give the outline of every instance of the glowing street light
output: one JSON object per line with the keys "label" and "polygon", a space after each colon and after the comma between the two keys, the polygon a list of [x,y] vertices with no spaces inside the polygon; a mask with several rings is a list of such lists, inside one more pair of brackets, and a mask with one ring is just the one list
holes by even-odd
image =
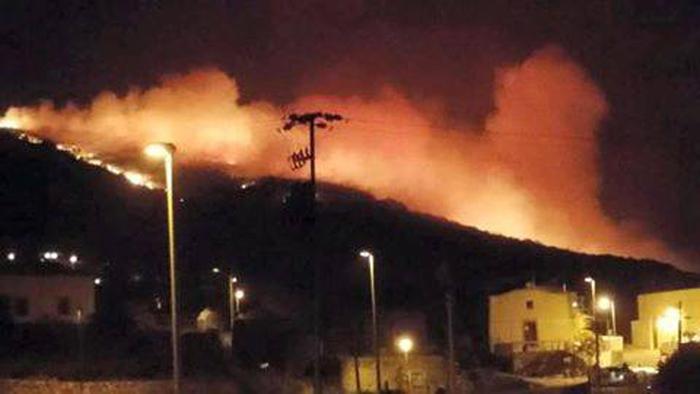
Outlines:
{"label": "glowing street light", "polygon": [[235,305],[236,313],[240,313],[240,304],[241,300],[245,297],[245,291],[241,289],[237,289],[234,294],[235,301]]}
{"label": "glowing street light", "polygon": [[220,269],[218,267],[214,267],[213,269],[212,267],[212,272],[216,274],[220,273]]}
{"label": "glowing street light", "polygon": [[99,286],[102,284],[102,278],[98,277],[93,280],[94,285]]}
{"label": "glowing street light", "polygon": [[617,335],[616,330],[616,313],[615,304],[613,300],[607,296],[599,297],[597,308],[601,310],[605,311],[609,310],[611,314],[612,326],[612,331],[613,335]]}
{"label": "glowing street light", "polygon": [[14,261],[16,258],[16,254],[14,252],[11,252],[7,253],[6,257],[8,261]]}
{"label": "glowing street light", "polygon": [[144,149],[144,153],[148,156],[155,158],[159,158],[164,159],[173,155],[175,150],[175,146],[170,143],[155,143],[149,145]]}
{"label": "glowing street light", "polygon": [[367,259],[369,267],[371,299],[373,336],[373,342],[375,357],[375,363],[376,381],[377,393],[381,392],[381,377],[380,354],[378,339],[378,331],[377,314],[376,299],[375,280],[374,259],[374,255],[370,252],[366,250],[363,250],[359,252],[360,257]]}
{"label": "glowing street light", "polygon": [[236,290],[235,288],[238,281],[237,277],[229,275],[228,279],[229,303],[229,328],[233,336],[233,330],[235,322],[235,316],[236,310],[234,306],[235,304],[235,294]]}
{"label": "glowing street light", "polygon": [[173,165],[175,149],[174,145],[170,143],[155,143],[147,146],[144,150],[145,154],[153,158],[161,159],[164,161],[166,184],[166,200],[167,208],[169,264],[170,276],[171,316],[171,330],[173,377],[173,388],[175,394],[179,394],[180,390],[180,369],[179,340],[177,312],[177,298],[175,242],[173,195]]}
{"label": "glowing street light", "polygon": [[414,342],[411,337],[405,335],[400,337],[396,340],[396,345],[400,351],[404,354],[404,358],[405,362],[408,362],[408,356],[409,352],[413,350],[414,346]]}
{"label": "glowing street light", "polygon": [[43,258],[46,260],[54,260],[58,259],[59,254],[57,253],[59,252],[51,251],[47,251],[43,253]]}
{"label": "glowing street light", "polygon": [[78,261],[78,256],[74,254],[72,254],[69,258],[69,262],[72,264],[76,264]]}
{"label": "glowing street light", "polygon": [[672,307],[668,307],[661,316],[659,316],[656,323],[659,330],[668,334],[675,333],[673,332],[680,331],[679,327],[681,323],[681,312],[679,308]]}

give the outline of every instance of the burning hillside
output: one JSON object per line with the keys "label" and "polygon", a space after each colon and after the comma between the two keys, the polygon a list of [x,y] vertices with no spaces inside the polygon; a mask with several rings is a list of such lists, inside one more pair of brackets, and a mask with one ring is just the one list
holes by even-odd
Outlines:
{"label": "burning hillside", "polygon": [[349,122],[336,124],[334,129],[318,132],[318,175],[321,180],[359,188],[379,197],[398,200],[415,210],[425,212],[492,232],[585,252],[618,254],[678,261],[669,250],[634,227],[613,222],[600,207],[596,130],[609,109],[602,92],[580,67],[559,50],[551,47],[538,51],[523,62],[497,71],[494,109],[482,127],[460,124],[444,125],[440,103],[416,102],[389,86],[374,98],[316,96],[302,97],[285,110],[268,102],[241,102],[237,81],[217,69],[204,69],[166,77],[155,87],[133,90],[121,97],[109,92],[100,93],[87,108],[69,104],[59,109],[47,101],[35,107],[11,107],[0,120],[0,126],[25,130],[38,137],[56,141],[79,158],[107,168],[107,163],[118,163],[129,171],[136,184],[156,185],[138,172],[142,147],[153,141],[170,141],[178,146],[178,161],[190,165],[217,165],[239,176],[303,177],[305,172],[291,172],[286,161],[287,154],[305,144],[304,133],[282,134],[275,132],[286,110],[320,110],[341,113]]}

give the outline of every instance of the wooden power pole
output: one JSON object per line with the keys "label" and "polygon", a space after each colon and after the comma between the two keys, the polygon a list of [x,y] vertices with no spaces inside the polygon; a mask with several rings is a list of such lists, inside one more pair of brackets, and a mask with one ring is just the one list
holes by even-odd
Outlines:
{"label": "wooden power pole", "polygon": [[314,330],[314,394],[321,394],[323,390],[321,379],[321,362],[323,355],[323,346],[321,324],[322,296],[321,284],[322,276],[321,264],[315,253],[316,249],[314,238],[316,215],[316,153],[315,134],[317,129],[326,129],[329,123],[343,120],[342,115],[320,112],[298,114],[294,113],[287,116],[281,131],[289,131],[297,125],[308,125],[309,146],[291,154],[289,160],[293,170],[298,170],[304,167],[306,163],[310,163],[310,183],[307,198],[310,198],[310,206],[309,218],[311,222],[309,232],[309,260],[314,267],[314,316],[313,320]]}

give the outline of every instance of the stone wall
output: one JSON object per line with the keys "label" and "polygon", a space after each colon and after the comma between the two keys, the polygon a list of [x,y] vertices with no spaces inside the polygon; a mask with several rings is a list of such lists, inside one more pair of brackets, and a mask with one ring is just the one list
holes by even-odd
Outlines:
{"label": "stone wall", "polygon": [[[446,386],[446,361],[443,357],[436,355],[429,355],[411,354],[407,359],[400,355],[388,354],[381,356],[381,368],[382,386],[392,390],[402,389],[406,391],[410,387],[411,394],[433,394],[437,388]],[[375,358],[371,357],[358,357],[358,368],[361,392],[374,392],[376,388]],[[356,393],[357,384],[354,361],[353,357],[341,357],[341,384],[346,393]]]}
{"label": "stone wall", "polygon": [[[0,393],[7,394],[165,394],[172,393],[172,384],[170,380],[147,381],[100,381],[82,382],[51,380],[38,380],[0,379]],[[181,394],[225,394],[235,394],[239,392],[235,383],[228,381],[187,381],[182,383]]]}

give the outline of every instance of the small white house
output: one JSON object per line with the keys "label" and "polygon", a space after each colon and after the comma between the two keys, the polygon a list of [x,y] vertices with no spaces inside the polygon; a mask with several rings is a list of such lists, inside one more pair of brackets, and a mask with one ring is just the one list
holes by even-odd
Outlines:
{"label": "small white house", "polygon": [[547,350],[562,350],[570,348],[574,341],[575,331],[575,316],[577,309],[577,294],[570,292],[566,292],[559,288],[537,287],[529,284],[524,288],[517,289],[489,297],[489,339],[492,352],[507,355],[517,353]]}
{"label": "small white house", "polygon": [[90,317],[95,312],[95,290],[94,277],[75,273],[0,273],[0,314],[8,316],[16,323],[37,323],[50,322],[77,323]]}

